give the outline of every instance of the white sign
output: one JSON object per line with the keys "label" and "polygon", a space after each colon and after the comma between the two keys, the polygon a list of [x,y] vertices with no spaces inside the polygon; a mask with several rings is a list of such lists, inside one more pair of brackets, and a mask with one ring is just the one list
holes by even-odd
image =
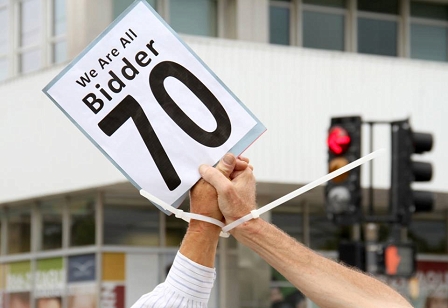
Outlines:
{"label": "white sign", "polygon": [[43,90],[54,102],[139,190],[143,189],[158,199],[177,207],[200,176],[198,172],[199,165],[204,163],[214,165],[228,150],[238,155],[265,131],[264,127],[144,0],[134,3]]}

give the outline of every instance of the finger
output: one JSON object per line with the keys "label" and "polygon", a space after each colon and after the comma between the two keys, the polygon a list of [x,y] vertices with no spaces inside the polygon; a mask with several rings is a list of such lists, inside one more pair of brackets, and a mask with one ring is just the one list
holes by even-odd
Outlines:
{"label": "finger", "polygon": [[[249,167],[243,170],[235,170],[235,171],[231,173],[230,178],[232,180],[239,177],[243,177],[242,174],[246,174],[252,176],[253,176],[252,170],[253,172],[253,167],[250,165],[247,166]],[[245,170],[250,170],[250,173],[249,171],[245,172],[247,171]]]}
{"label": "finger", "polygon": [[230,175],[234,170],[236,163],[237,165],[237,160],[233,154],[229,153],[227,153],[218,163],[216,166],[216,170],[217,168],[225,177],[229,177]]}
{"label": "finger", "polygon": [[245,163],[249,163],[249,158],[242,156],[238,156],[238,159],[247,162]]}
{"label": "finger", "polygon": [[201,165],[199,168],[199,172],[202,178],[216,189],[218,193],[225,191],[226,188],[230,183],[229,179],[221,172],[217,169],[207,165]]}
{"label": "finger", "polygon": [[236,161],[235,168],[233,169],[238,170],[243,170],[247,168],[248,166],[247,162],[237,159]]}

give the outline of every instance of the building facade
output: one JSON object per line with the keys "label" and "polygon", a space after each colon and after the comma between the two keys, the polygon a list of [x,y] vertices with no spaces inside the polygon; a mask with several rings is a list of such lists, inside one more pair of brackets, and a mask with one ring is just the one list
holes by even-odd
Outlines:
{"label": "building facade", "polygon": [[[416,214],[406,233],[418,246],[419,270],[413,279],[388,279],[389,283],[406,295],[416,307],[422,307],[432,292],[446,294],[448,266],[448,173],[448,163],[443,153],[448,147],[443,136],[447,130],[448,72],[448,1],[290,0],[147,0],[215,73],[264,124],[268,130],[245,153],[255,167],[259,207],[264,205],[327,173],[327,150],[325,142],[331,116],[360,115],[366,121],[389,121],[410,118],[413,129],[433,133],[435,140],[434,149],[422,157],[434,165],[433,181],[415,187],[435,192],[436,202],[433,212]],[[132,0],[0,0],[0,50],[0,164],[3,177],[0,182],[0,307],[49,307],[53,303],[65,307],[128,307],[141,295],[163,281],[186,229],[186,223],[161,212],[140,196],[138,192],[42,92],[42,88],[51,80],[130,4]],[[261,259],[230,238],[220,240],[217,259],[217,279],[209,307],[270,307],[273,299],[292,298],[295,290]],[[351,237],[349,229],[333,225],[325,215],[323,186],[317,188],[278,207],[265,215],[268,219],[306,245],[335,259],[339,240]],[[381,215],[387,212],[390,180],[390,125],[375,125],[372,144],[373,149],[386,148],[387,154],[374,161],[373,169],[362,166],[363,206],[368,207],[367,190],[372,183],[375,209]],[[362,125],[363,155],[371,151],[369,125]],[[389,225],[380,224],[380,240],[388,239]],[[188,199],[182,206],[188,211]]]}

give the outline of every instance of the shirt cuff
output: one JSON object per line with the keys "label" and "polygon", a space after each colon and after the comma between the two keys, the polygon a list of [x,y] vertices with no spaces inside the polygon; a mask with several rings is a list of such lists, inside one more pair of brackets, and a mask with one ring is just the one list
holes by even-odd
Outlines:
{"label": "shirt cuff", "polygon": [[178,252],[173,262],[172,266],[166,279],[166,283],[170,285],[175,290],[184,296],[196,301],[207,303],[209,299],[216,275],[215,269],[201,265],[189,259]]}

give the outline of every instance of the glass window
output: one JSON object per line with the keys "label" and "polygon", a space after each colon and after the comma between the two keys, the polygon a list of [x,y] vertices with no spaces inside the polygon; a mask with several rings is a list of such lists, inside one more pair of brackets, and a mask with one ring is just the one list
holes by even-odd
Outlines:
{"label": "glass window", "polygon": [[114,0],[113,3],[113,19],[117,18],[126,8],[132,4],[133,0]]}
{"label": "glass window", "polygon": [[341,15],[325,13],[307,11],[303,11],[303,46],[305,47],[343,51],[345,48],[344,39],[345,17]]}
{"label": "glass window", "polygon": [[358,52],[361,53],[382,55],[393,56],[397,56],[397,43],[398,27],[397,22],[383,20],[364,18],[358,18]]}
{"label": "glass window", "polygon": [[76,198],[70,202],[70,246],[78,246],[91,245],[95,244],[95,198],[91,196],[92,197]]}
{"label": "glass window", "polygon": [[15,206],[8,209],[8,247],[8,253],[10,254],[23,253],[30,252],[31,242],[31,206]]}
{"label": "glass window", "polygon": [[154,206],[146,201],[141,199],[106,196],[103,212],[104,213],[103,230],[104,237],[102,242],[107,245],[151,246],[157,246],[160,244],[159,237],[159,210]]}
{"label": "glass window", "polygon": [[447,52],[448,54],[447,45],[447,28],[445,27],[430,26],[415,24],[411,24],[411,58],[429,60],[443,61],[447,61]]}
{"label": "glass window", "polygon": [[34,45],[34,49],[25,49],[19,56],[19,71],[23,73],[29,73],[38,70],[41,66],[41,54],[40,49],[37,49],[40,42],[41,36],[41,4],[39,0],[23,0],[20,4],[20,47],[26,48]]}
{"label": "glass window", "polygon": [[347,7],[346,0],[303,0],[303,3],[306,4],[320,5],[325,6],[334,7],[345,8]]}
{"label": "glass window", "polygon": [[358,0],[357,4],[358,6],[358,10],[363,11],[381,13],[398,15],[399,11],[399,1],[397,0]]}
{"label": "glass window", "polygon": [[411,16],[415,17],[432,19],[443,20],[448,20],[448,7],[447,5],[432,3],[427,3],[411,2],[411,8],[410,6]]}
{"label": "glass window", "polygon": [[290,43],[290,10],[289,6],[275,6],[271,4],[270,9],[269,15],[270,21],[269,19],[270,30],[269,28],[270,34],[270,43],[274,44],[289,45]]}
{"label": "glass window", "polygon": [[41,63],[41,52],[39,49],[36,49],[25,52],[24,52],[19,56],[20,62],[20,72],[25,73],[33,72],[34,71],[38,70],[41,66],[40,61]]}
{"label": "glass window", "polygon": [[20,7],[20,46],[25,47],[34,45],[38,44],[40,40],[41,30],[41,8],[39,0],[22,0]]}
{"label": "glass window", "polygon": [[64,62],[67,58],[67,45],[65,36],[67,31],[66,26],[67,26],[66,7],[66,0],[53,0],[53,34],[54,38],[51,46],[52,56],[52,63],[58,64]]}
{"label": "glass window", "polygon": [[42,220],[41,224],[42,230],[41,243],[41,250],[58,249],[62,248],[62,210],[65,202],[62,198],[58,200],[48,201],[44,202],[40,205],[41,217]]}
{"label": "glass window", "polygon": [[170,24],[175,31],[180,33],[216,37],[217,35],[217,0],[191,0],[187,1],[183,0],[170,0]]}
{"label": "glass window", "polygon": [[9,30],[8,23],[8,10],[5,8],[0,8],[0,29],[2,29],[2,31],[0,31],[0,55],[5,54],[8,52],[9,39],[8,38],[8,28]]}
{"label": "glass window", "polygon": [[53,45],[53,63],[58,64],[64,62],[66,59],[67,61],[67,45],[66,41],[62,41],[54,44]]}
{"label": "glass window", "polygon": [[[113,0],[113,19],[117,18],[120,14],[134,2],[134,0]],[[156,8],[156,1],[158,0],[146,0],[155,10]]]}
{"label": "glass window", "polygon": [[66,32],[66,4],[65,0],[53,0],[53,35],[56,36],[67,33]]}

